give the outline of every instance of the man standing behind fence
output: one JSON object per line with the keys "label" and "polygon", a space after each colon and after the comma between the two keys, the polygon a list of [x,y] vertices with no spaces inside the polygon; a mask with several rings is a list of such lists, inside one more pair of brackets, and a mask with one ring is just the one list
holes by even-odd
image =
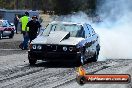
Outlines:
{"label": "man standing behind fence", "polygon": [[27,27],[26,26],[29,21],[30,17],[29,18],[29,13],[27,12],[26,11],[24,16],[20,18],[21,26],[22,24],[22,29],[23,39],[24,39],[23,43],[22,43],[18,46],[23,50],[27,50],[28,48],[29,35],[28,32],[29,32],[29,28]]}
{"label": "man standing behind fence", "polygon": [[33,16],[31,22],[30,20],[27,24],[27,27],[29,27],[29,36],[30,42],[34,39],[36,38],[38,30],[41,26],[39,22],[39,21],[36,20],[38,19],[37,16]]}

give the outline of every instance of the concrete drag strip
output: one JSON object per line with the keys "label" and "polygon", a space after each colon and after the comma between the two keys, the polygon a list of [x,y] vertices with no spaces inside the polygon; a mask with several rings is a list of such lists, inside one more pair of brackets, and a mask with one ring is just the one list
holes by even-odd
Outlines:
{"label": "concrete drag strip", "polygon": [[0,49],[0,51],[23,51],[20,49]]}
{"label": "concrete drag strip", "polygon": [[[129,60],[124,59],[126,60],[120,59],[122,60],[115,59],[117,60],[111,59],[106,61],[107,64],[103,65],[102,63],[101,68],[102,66],[107,68],[100,70],[96,68],[100,68],[100,66],[97,67],[98,64],[94,64],[90,67],[88,68],[87,66],[86,70],[88,74],[89,73],[90,75],[90,70],[96,69],[95,74],[128,74],[132,75],[132,66],[131,68],[132,64],[132,60],[128,59]],[[119,83],[117,84],[113,83],[115,84],[100,83],[102,84],[94,83],[90,84],[90,83],[82,85],[84,86],[79,85],[76,81],[71,81],[73,82],[65,83],[62,85],[55,88],[132,88],[132,82],[128,83],[129,84],[125,84]]]}
{"label": "concrete drag strip", "polygon": [[[96,88],[119,88],[130,88],[132,87],[131,83],[127,84],[85,84],[84,86],[80,86],[76,81],[76,68],[74,67],[66,67],[66,65],[65,63],[61,64],[64,66],[58,65],[62,63],[50,63],[41,61],[39,62],[34,66],[30,66],[28,62],[27,53],[27,51],[15,50],[17,49],[11,50],[13,49],[9,50],[11,52],[12,52],[11,55],[6,49],[0,51],[7,54],[5,55],[0,56],[0,88],[69,88],[89,88],[87,87]],[[83,66],[89,74],[128,74],[132,75],[132,69],[131,64],[132,66],[132,60],[130,59],[107,59],[109,60],[89,63]]]}
{"label": "concrete drag strip", "polygon": [[[10,88],[8,87],[16,88],[20,87],[25,88],[30,88],[28,87],[35,88],[47,88],[57,87],[66,83],[72,83],[72,80],[74,80],[76,76],[76,72],[74,67],[71,68],[67,67],[56,67],[57,64],[55,63],[51,63],[53,66],[47,65],[50,64],[50,63],[48,63],[45,65],[41,65],[41,63],[38,63],[38,65],[34,66],[33,67],[28,64],[27,55],[28,54],[19,53],[21,54],[15,54],[4,56],[0,56],[0,87],[5,88]],[[108,63],[99,62],[97,63],[92,63],[87,65],[90,65],[85,67],[94,66],[94,64],[97,68],[97,64],[98,64],[98,68],[96,69],[94,69],[94,71],[98,70],[102,70],[103,65],[105,65]],[[46,64],[46,63],[42,62],[42,64]]]}

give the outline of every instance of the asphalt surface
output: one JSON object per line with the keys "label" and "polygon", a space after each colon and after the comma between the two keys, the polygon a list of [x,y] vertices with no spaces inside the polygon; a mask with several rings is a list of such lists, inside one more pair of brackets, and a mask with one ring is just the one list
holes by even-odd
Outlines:
{"label": "asphalt surface", "polygon": [[[19,49],[18,45],[21,43],[22,39],[22,35],[20,34],[16,34],[13,39],[9,39],[7,38],[0,40],[0,88],[132,88],[132,82],[131,82],[127,84],[119,84],[121,83],[115,84],[86,84],[82,86],[77,83],[76,80],[76,68],[73,64],[69,63],[57,63],[40,61],[39,60],[35,66],[30,66],[28,62],[27,55],[27,50],[23,50]],[[132,60],[130,59],[114,59],[110,58],[105,61],[101,61],[89,63],[83,66],[84,69],[90,74],[128,74],[132,75]]]}

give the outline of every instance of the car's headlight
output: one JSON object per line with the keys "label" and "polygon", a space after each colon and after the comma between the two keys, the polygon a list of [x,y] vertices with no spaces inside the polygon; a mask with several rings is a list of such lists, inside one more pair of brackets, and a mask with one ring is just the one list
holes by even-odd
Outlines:
{"label": "car's headlight", "polygon": [[73,47],[69,47],[69,51],[73,51]]}
{"label": "car's headlight", "polygon": [[40,46],[39,44],[37,47],[38,50],[41,50],[42,48],[41,44]]}
{"label": "car's headlight", "polygon": [[36,49],[37,48],[35,44],[34,46],[33,44],[32,49]]}
{"label": "car's headlight", "polygon": [[63,51],[67,51],[67,47],[63,47]]}

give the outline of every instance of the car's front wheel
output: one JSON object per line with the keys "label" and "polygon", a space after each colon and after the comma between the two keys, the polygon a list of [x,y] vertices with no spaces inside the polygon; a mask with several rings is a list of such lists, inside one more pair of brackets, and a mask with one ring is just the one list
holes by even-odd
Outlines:
{"label": "car's front wheel", "polygon": [[9,38],[13,38],[14,34],[14,32],[13,30],[9,36]]}
{"label": "car's front wheel", "polygon": [[35,65],[37,61],[36,59],[30,57],[30,55],[28,53],[28,58],[30,65]]}
{"label": "car's front wheel", "polygon": [[81,57],[80,55],[77,60],[77,65],[80,65],[78,66],[83,65],[85,64],[85,58],[84,53],[81,53]]}

